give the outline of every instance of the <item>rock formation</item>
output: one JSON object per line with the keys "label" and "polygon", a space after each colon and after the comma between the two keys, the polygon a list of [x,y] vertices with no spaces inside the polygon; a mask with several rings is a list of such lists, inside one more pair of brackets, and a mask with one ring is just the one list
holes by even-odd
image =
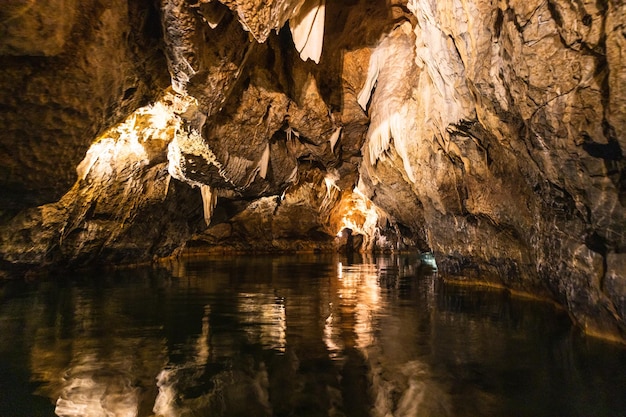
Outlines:
{"label": "rock formation", "polygon": [[620,2],[450,0],[442,3],[423,0],[271,0],[54,1],[46,3],[12,0],[0,13],[0,104],[1,210],[0,254],[5,269],[88,265],[98,262],[132,263],[169,255],[185,245],[199,251],[250,250],[333,250],[336,234],[347,227],[362,239],[362,250],[432,250],[442,273],[456,279],[486,282],[552,299],[565,306],[586,331],[626,340],[626,57],[626,5]]}

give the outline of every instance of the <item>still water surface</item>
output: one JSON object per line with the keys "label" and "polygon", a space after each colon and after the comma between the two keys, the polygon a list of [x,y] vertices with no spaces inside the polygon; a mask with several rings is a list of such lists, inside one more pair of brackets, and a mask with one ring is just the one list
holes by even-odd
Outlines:
{"label": "still water surface", "polygon": [[208,258],[183,261],[168,268],[150,268],[59,278],[36,283],[11,282],[0,285],[0,417],[35,416],[127,417],[136,416],[376,416],[626,416],[626,349],[582,336],[571,325],[566,314],[548,304],[514,298],[501,291],[454,286],[418,268],[418,259],[408,256],[349,260],[334,256]]}

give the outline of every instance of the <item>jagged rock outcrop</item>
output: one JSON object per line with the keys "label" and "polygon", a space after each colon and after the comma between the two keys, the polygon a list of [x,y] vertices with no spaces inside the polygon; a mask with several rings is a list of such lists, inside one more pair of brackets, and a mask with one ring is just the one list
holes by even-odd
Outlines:
{"label": "jagged rock outcrop", "polygon": [[[446,276],[498,284],[555,300],[568,307],[576,321],[588,331],[624,340],[626,332],[626,88],[626,6],[618,2],[580,3],[562,0],[495,3],[482,0],[426,1],[222,0],[164,0],[154,3],[109,1],[89,3],[55,2],[65,13],[19,2],[3,11],[1,98],[4,133],[1,140],[4,213],[54,200],[70,187],[75,168],[93,139],[99,137],[79,167],[79,181],[60,201],[25,211],[3,227],[0,249],[4,263],[32,265],[50,263],[84,264],[97,259],[127,261],[166,255],[189,239],[195,250],[325,250],[337,244],[334,235],[346,227],[361,235],[364,248],[432,250]],[[146,118],[147,106],[118,126],[119,121],[158,96],[165,122]],[[46,15],[44,30],[34,35],[33,22]],[[173,90],[166,94],[161,80],[167,69]],[[121,135],[132,119],[140,134]],[[101,155],[105,141],[111,148]]]}
{"label": "jagged rock outcrop", "polygon": [[141,108],[119,125],[104,132],[92,146],[77,169],[78,181],[59,201],[23,211],[4,227],[0,239],[4,262],[20,266],[28,265],[42,268],[71,266],[76,267],[99,263],[135,263],[149,260],[153,256],[168,256],[202,226],[201,195],[189,185],[172,178],[168,173],[167,146],[179,126],[175,113],[184,111],[189,104],[171,94],[167,94],[156,104]]}

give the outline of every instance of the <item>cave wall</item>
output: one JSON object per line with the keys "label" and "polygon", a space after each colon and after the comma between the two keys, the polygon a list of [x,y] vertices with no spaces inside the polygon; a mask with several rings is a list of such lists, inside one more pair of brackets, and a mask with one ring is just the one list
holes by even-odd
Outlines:
{"label": "cave wall", "polygon": [[1,229],[0,248],[4,265],[34,268],[40,272],[58,268],[139,263],[171,255],[187,239],[204,224],[201,211],[202,201],[200,194],[189,185],[172,178],[168,173],[167,148],[180,120],[168,116],[176,111],[185,111],[189,103],[167,92],[157,103],[140,108],[121,123],[105,131],[91,147],[76,169],[78,180],[58,201],[22,211]]}
{"label": "cave wall", "polygon": [[[126,263],[165,256],[188,242],[197,250],[328,250],[338,243],[334,235],[347,226],[363,237],[363,249],[433,251],[442,272],[455,279],[492,283],[550,298],[569,308],[575,320],[589,332],[624,339],[626,312],[626,172],[623,152],[626,145],[626,109],[625,5],[620,2],[515,1],[495,3],[482,0],[427,1],[233,0],[90,1],[57,0],[45,6],[15,0],[2,13],[0,97],[3,132],[0,138],[3,225],[0,248],[4,265],[82,265],[98,262]],[[6,220],[21,208],[27,208],[11,221]]]}
{"label": "cave wall", "polygon": [[[592,332],[617,334],[624,331],[625,305],[624,233],[626,229],[624,177],[623,89],[626,66],[620,51],[624,42],[624,5],[620,3],[518,2],[494,5],[483,1],[458,1],[434,3],[418,0],[407,3],[417,20],[416,26],[395,29],[375,50],[369,69],[376,68],[377,83],[368,106],[371,121],[360,170],[362,186],[372,201],[409,226],[416,217],[426,224],[425,236],[443,272],[476,281],[488,281],[552,298],[569,307],[578,322]],[[397,188],[417,197],[396,203]],[[393,56],[413,56],[411,65]],[[396,78],[396,72],[405,73],[408,80]]]}
{"label": "cave wall", "polygon": [[58,0],[44,1],[10,0],[3,3],[0,13],[0,159],[0,219],[6,219],[22,209],[56,201],[72,186],[76,179],[75,169],[96,136],[125,117],[138,107],[154,100],[158,92],[169,84],[166,62],[160,47],[161,32],[157,10],[150,0],[129,1],[119,0]]}

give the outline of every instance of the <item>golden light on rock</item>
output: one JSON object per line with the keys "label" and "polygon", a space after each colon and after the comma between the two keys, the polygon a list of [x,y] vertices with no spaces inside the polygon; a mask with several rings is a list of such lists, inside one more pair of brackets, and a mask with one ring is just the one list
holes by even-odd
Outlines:
{"label": "golden light on rock", "polygon": [[364,241],[361,250],[368,251],[372,249],[376,241],[379,237],[379,224],[380,210],[366,197],[359,190],[356,186],[352,192],[344,192],[341,199],[335,207],[331,216],[331,221],[336,231],[336,236],[341,237],[342,233],[345,229],[350,229],[352,233],[358,234],[364,236]]}
{"label": "golden light on rock", "polygon": [[101,177],[111,176],[113,171],[127,165],[140,164],[148,164],[151,158],[165,149],[174,136],[181,123],[180,114],[185,111],[193,99],[172,93],[166,93],[161,100],[153,104],[137,109],[121,123],[108,130],[99,137],[89,149],[85,157],[77,167],[78,178],[84,180],[90,176]]}

